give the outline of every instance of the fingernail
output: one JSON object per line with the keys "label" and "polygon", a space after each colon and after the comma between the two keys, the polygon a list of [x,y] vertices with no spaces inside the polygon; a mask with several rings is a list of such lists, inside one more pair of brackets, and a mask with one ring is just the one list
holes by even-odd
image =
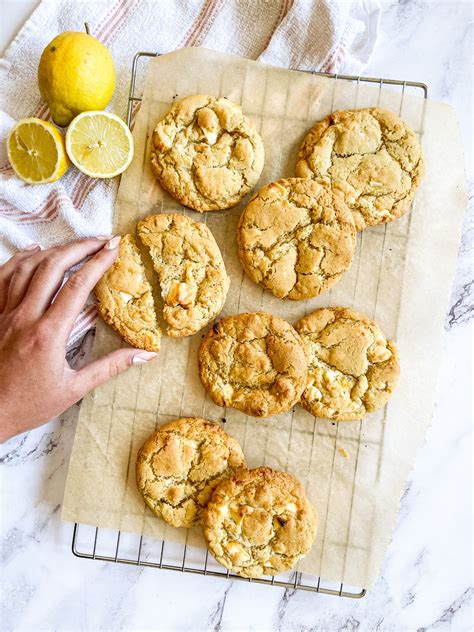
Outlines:
{"label": "fingernail", "polygon": [[39,245],[35,243],[34,243],[24,248],[24,251],[32,251],[39,250],[41,249]]}
{"label": "fingernail", "polygon": [[157,353],[153,352],[142,351],[134,356],[131,362],[135,365],[147,363],[149,361],[153,359],[157,356]]}
{"label": "fingernail", "polygon": [[113,236],[109,234],[110,235],[96,235],[95,238],[102,241],[106,241],[110,240]]}
{"label": "fingernail", "polygon": [[104,249],[112,250],[118,248],[121,238],[118,234],[117,236],[115,236],[111,239],[105,244]]}

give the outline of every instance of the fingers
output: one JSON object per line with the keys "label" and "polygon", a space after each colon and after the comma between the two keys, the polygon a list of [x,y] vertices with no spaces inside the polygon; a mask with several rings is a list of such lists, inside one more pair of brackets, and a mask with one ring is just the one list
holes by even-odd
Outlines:
{"label": "fingers", "polygon": [[117,236],[107,242],[103,248],[98,252],[75,273],[71,276],[61,289],[51,306],[46,313],[46,317],[52,319],[65,335],[69,334],[78,315],[82,309],[89,295],[99,280],[116,259],[121,238]]}
{"label": "fingers", "polygon": [[65,245],[44,250],[38,249],[28,256],[16,262],[9,283],[5,310],[10,311],[14,309],[28,297],[27,314],[32,320],[42,315],[60,286],[66,270],[86,257],[104,246],[103,239],[90,238],[70,243]]}
{"label": "fingers", "polygon": [[157,353],[136,349],[120,349],[110,353],[86,366],[75,374],[73,379],[75,380],[74,391],[76,395],[79,399],[99,385],[116,376],[132,366],[142,364],[154,359],[157,355]]}
{"label": "fingers", "polygon": [[23,261],[29,258],[36,252],[40,251],[40,245],[34,244],[14,255],[0,267],[0,313],[6,308],[8,293],[11,279],[18,265]]}
{"label": "fingers", "polygon": [[63,282],[66,271],[87,257],[94,254],[104,247],[105,240],[93,238],[73,242],[47,251],[34,270],[24,300],[29,315],[33,318],[39,318],[49,308],[54,297]]}
{"label": "fingers", "polygon": [[8,288],[7,299],[5,307],[5,311],[12,311],[20,304],[24,297],[35,269],[44,256],[47,251],[43,251],[39,249],[30,252],[28,256],[21,257],[21,260],[17,261],[10,277]]}

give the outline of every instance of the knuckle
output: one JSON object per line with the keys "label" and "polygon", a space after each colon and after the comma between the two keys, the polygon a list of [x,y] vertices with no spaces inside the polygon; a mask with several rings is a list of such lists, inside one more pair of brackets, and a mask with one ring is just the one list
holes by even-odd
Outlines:
{"label": "knuckle", "polygon": [[22,310],[18,308],[8,315],[8,327],[10,331],[17,331],[23,328],[25,321],[24,315],[22,312]]}
{"label": "knuckle", "polygon": [[77,272],[71,276],[67,282],[68,288],[73,291],[87,289],[89,288],[89,283],[88,278],[86,274],[82,272]]}
{"label": "knuckle", "polygon": [[71,379],[68,385],[68,390],[67,388],[69,398],[72,403],[79,401],[84,395],[84,391],[81,387],[81,383],[79,379],[77,379],[77,374],[75,370],[73,373],[73,379]]}
{"label": "knuckle", "polygon": [[7,260],[1,265],[0,266],[0,270],[4,269],[8,266],[9,267],[13,266],[16,267],[18,261],[19,261],[23,258],[21,252],[17,252]]}
{"label": "knuckle", "polygon": [[14,276],[23,276],[29,273],[31,268],[31,263],[27,260],[25,261],[20,261],[15,267],[14,272]]}
{"label": "knuckle", "polygon": [[55,269],[61,265],[61,259],[58,253],[52,252],[45,257],[38,265],[39,270],[43,272],[49,272],[54,269]]}
{"label": "knuckle", "polygon": [[109,378],[113,378],[117,376],[121,371],[121,367],[119,362],[115,359],[110,361],[109,366]]}
{"label": "knuckle", "polygon": [[46,320],[42,320],[36,323],[33,331],[33,335],[37,343],[49,343],[53,332],[53,328],[50,322]]}

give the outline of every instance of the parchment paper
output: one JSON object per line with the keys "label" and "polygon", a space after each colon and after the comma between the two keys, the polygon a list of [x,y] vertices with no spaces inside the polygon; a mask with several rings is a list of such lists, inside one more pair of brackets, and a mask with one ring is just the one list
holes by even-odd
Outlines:
{"label": "parchment paper", "polygon": [[[431,418],[445,314],[449,298],[466,195],[463,157],[456,119],[451,107],[408,94],[365,86],[267,66],[204,49],[179,50],[150,61],[144,96],[133,133],[136,146],[134,161],[122,179],[117,199],[115,223],[117,233],[132,231],[138,219],[157,212],[182,212],[208,224],[223,253],[231,285],[222,316],[261,309],[288,319],[292,323],[319,306],[352,306],[376,320],[386,335],[397,341],[401,362],[401,378],[389,405],[359,422],[334,423],[313,417],[297,406],[293,412],[258,421],[237,411],[216,407],[205,394],[197,375],[197,351],[202,334],[182,339],[163,338],[162,350],[154,363],[131,369],[98,389],[83,401],[70,464],[62,514],[65,520],[139,533],[162,539],[204,546],[199,530],[173,529],[154,517],[141,500],[135,485],[135,456],[140,445],[160,424],[180,416],[200,416],[217,421],[225,420],[225,429],[240,441],[250,466],[266,465],[290,471],[304,482],[320,517],[319,533],[311,553],[300,563],[298,569],[323,578],[368,588],[373,584],[392,533],[402,491]],[[231,210],[200,215],[184,208],[162,190],[153,176],[149,165],[150,137],[156,122],[164,116],[173,100],[195,93],[222,95],[240,104],[261,131],[266,151],[265,166],[258,186],[294,174],[296,153],[308,128],[332,110],[381,104],[399,114],[420,136],[428,170],[408,216],[360,234],[355,259],[349,272],[329,291],[317,299],[302,302],[280,301],[244,276],[236,254],[236,223],[246,201]],[[99,355],[124,344],[112,330],[99,321],[94,352]]]}

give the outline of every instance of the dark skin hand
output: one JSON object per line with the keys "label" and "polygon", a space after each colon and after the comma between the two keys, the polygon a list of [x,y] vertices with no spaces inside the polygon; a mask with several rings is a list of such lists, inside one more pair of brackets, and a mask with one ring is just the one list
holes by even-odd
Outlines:
{"label": "dark skin hand", "polygon": [[[0,442],[40,425],[57,416],[94,388],[135,364],[140,364],[157,357],[154,353],[132,348],[118,349],[78,370],[70,368],[65,358],[67,341],[75,321],[96,283],[117,258],[120,237],[109,239],[90,238],[45,250],[33,246],[16,254],[0,268]],[[72,274],[56,296],[67,270],[87,257],[91,257],[78,271]]]}

